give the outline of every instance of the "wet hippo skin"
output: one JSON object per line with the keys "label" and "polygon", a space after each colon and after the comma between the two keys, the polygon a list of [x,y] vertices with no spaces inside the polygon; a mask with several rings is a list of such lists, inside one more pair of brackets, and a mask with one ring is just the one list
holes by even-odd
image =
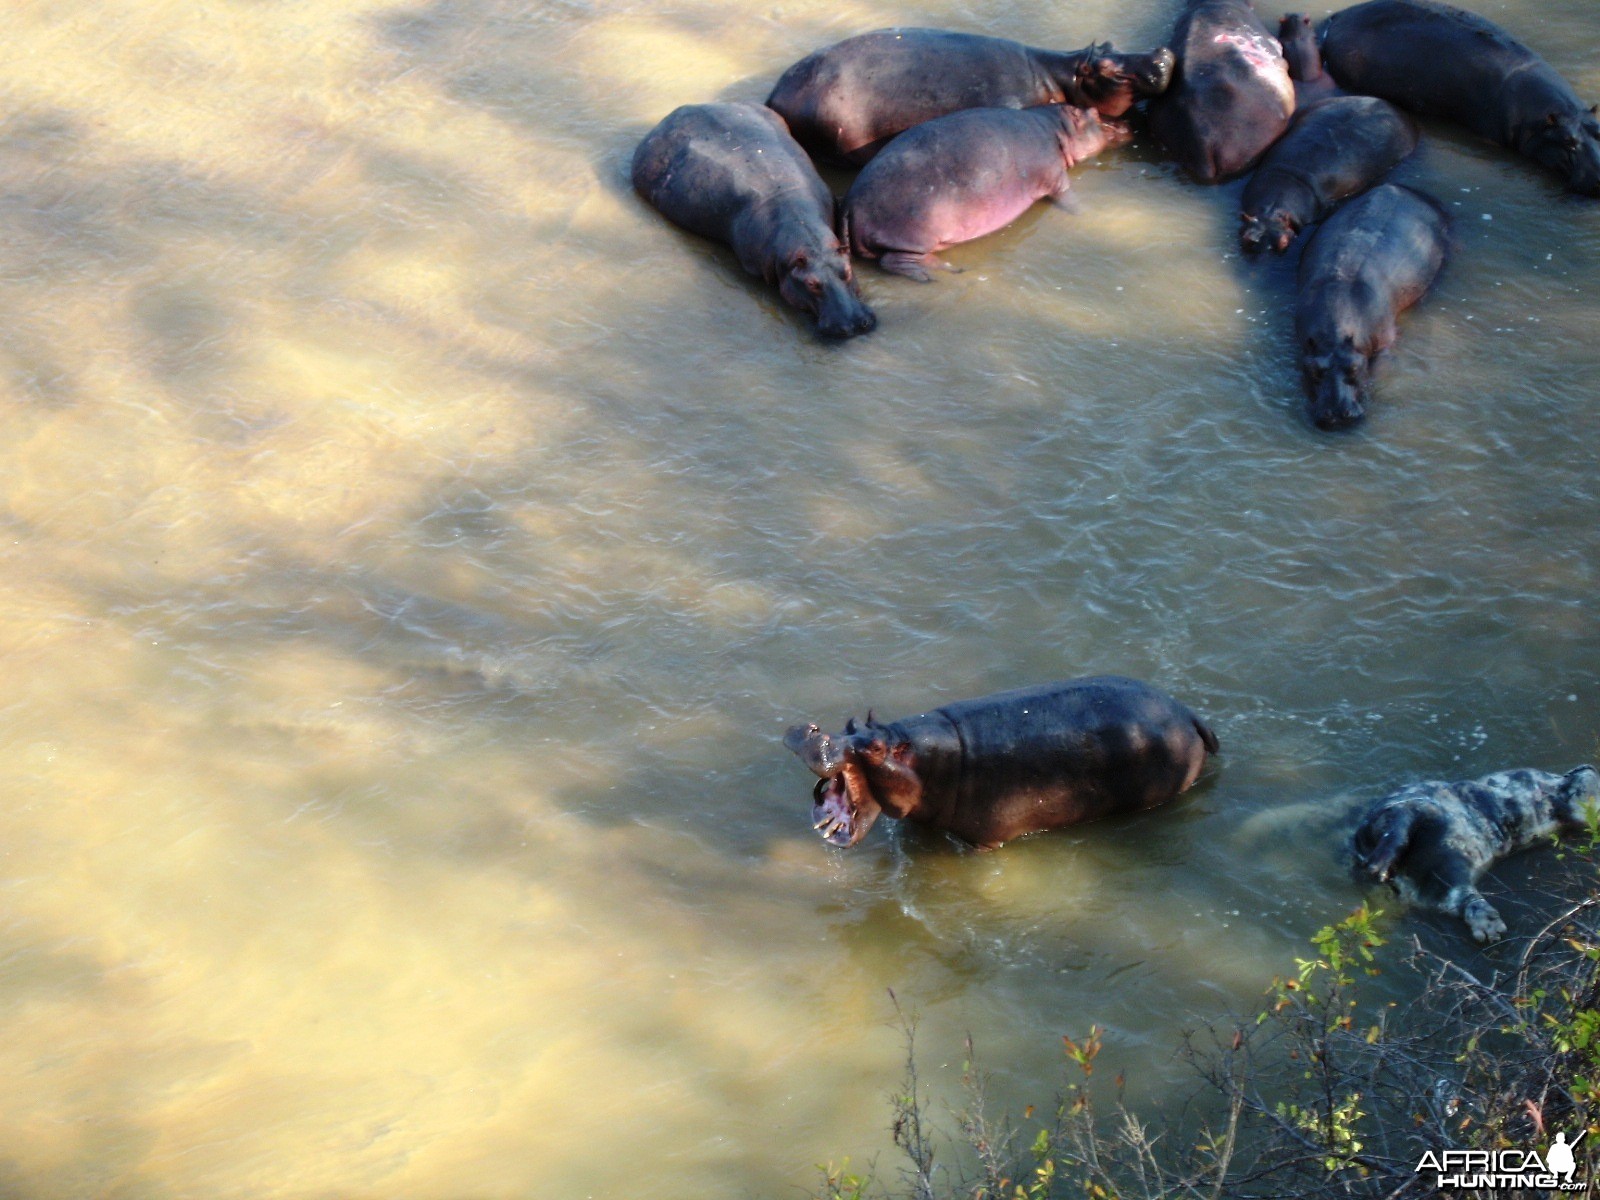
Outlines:
{"label": "wet hippo skin", "polygon": [[819,158],[859,166],[870,160],[892,137],[908,128],[955,111],[981,107],[1019,108],[1064,103],[1095,109],[1110,118],[1123,115],[1138,99],[1160,93],[1170,82],[1175,56],[1164,48],[1147,53],[1119,53],[1106,43],[1066,52],[1034,48],[1009,39],[927,28],[893,28],[867,33],[824,48],[791,66],[779,80],[766,103],[787,120],[798,142]]}
{"label": "wet hippo skin", "polygon": [[1378,96],[1419,115],[1447,119],[1523,155],[1563,177],[1572,192],[1600,197],[1600,122],[1569,85],[1542,57],[1484,17],[1432,0],[1372,0],[1334,14],[1320,28],[1325,67],[1349,91]]}
{"label": "wet hippo skin", "polygon": [[1207,724],[1186,706],[1150,685],[1117,676],[1094,676],[950,703],[924,714],[892,722],[847,723],[843,734],[828,735],[815,725],[790,728],[784,741],[820,779],[814,793],[813,822],[825,840],[837,846],[855,845],[882,813],[942,830],[978,847],[991,848],[1025,834],[1165,804],[1193,784],[1219,743]]}
{"label": "wet hippo skin", "polygon": [[1019,110],[999,108],[969,109],[932,120],[900,134],[860,172],[842,203],[842,228],[852,254],[878,260],[885,269],[927,282],[931,267],[945,267],[935,252],[1003,228],[1040,198],[1065,198],[1070,188],[1068,169],[1109,146],[1124,144],[1132,137],[1126,125],[1070,105],[1049,105]]}
{"label": "wet hippo skin", "polygon": [[877,319],[859,296],[849,259],[835,231],[835,198],[775,112],[760,106],[728,103],[683,106],[667,116],[638,146],[632,161],[632,182],[641,196],[676,225],[732,247],[743,269],[775,286],[786,303],[812,316],[822,336],[842,338],[872,331]]}

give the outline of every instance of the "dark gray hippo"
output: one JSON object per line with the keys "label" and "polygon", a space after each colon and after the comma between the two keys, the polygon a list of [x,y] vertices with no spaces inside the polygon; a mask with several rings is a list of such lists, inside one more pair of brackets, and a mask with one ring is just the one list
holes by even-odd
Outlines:
{"label": "dark gray hippo", "polygon": [[963,110],[923,123],[897,136],[860,172],[843,200],[841,226],[852,254],[880,261],[884,269],[928,282],[930,267],[949,268],[935,256],[939,250],[1003,228],[1041,197],[1063,198],[1070,190],[1069,168],[1110,146],[1125,144],[1132,137],[1128,127],[1090,110],[1067,105],[1048,105],[1023,109],[989,108]]}
{"label": "dark gray hippo", "polygon": [[1171,88],[1149,104],[1150,125],[1156,137],[1197,181],[1212,184],[1248,169],[1282,133],[1295,109],[1295,92],[1280,45],[1262,23],[1249,0],[1190,0],[1174,31],[1172,43],[1179,60]]}
{"label": "dark gray hippo", "polygon": [[1296,114],[1286,133],[1267,153],[1244,190],[1241,205],[1241,245],[1248,254],[1267,248],[1282,253],[1303,227],[1327,216],[1341,203],[1375,185],[1416,147],[1418,134],[1413,120],[1385,101],[1372,97],[1341,96],[1322,101]]}
{"label": "dark gray hippo", "polygon": [[684,106],[671,113],[637,146],[632,163],[632,182],[641,195],[671,221],[692,232],[731,246],[744,270],[776,286],[785,302],[815,317],[819,334],[839,339],[872,331],[877,319],[858,294],[850,261],[835,231],[835,198],[775,112],[760,106],[726,103]]}
{"label": "dark gray hippo", "polygon": [[1302,13],[1288,13],[1281,19],[1278,36],[1289,74],[1294,86],[1297,109],[1302,109],[1318,101],[1341,94],[1341,89],[1324,68],[1321,51],[1311,17]]}
{"label": "dark gray hippo", "polygon": [[1435,200],[1403,187],[1386,183],[1341,207],[1316,231],[1300,262],[1295,322],[1310,417],[1319,428],[1333,431],[1361,421],[1370,397],[1371,370],[1375,357],[1392,345],[1396,337],[1396,315],[1422,298],[1445,261],[1449,221]]}
{"label": "dark gray hippo", "polygon": [[1600,772],[1585,764],[1563,775],[1530,769],[1500,772],[1472,781],[1414,783],[1372,804],[1363,814],[1350,842],[1353,873],[1363,882],[1389,885],[1409,903],[1460,917],[1478,942],[1494,942],[1507,931],[1503,919],[1475,887],[1478,879],[1494,861],[1560,832],[1582,832],[1600,812]]}
{"label": "dark gray hippo", "polygon": [[1562,176],[1573,192],[1600,197],[1600,123],[1568,83],[1541,57],[1488,19],[1433,0],[1371,0],[1334,14],[1321,27],[1324,64],[1337,81],[1350,91],[1379,96],[1422,116],[1445,118],[1527,157]]}
{"label": "dark gray hippo", "polygon": [[815,725],[790,728],[784,741],[820,779],[814,791],[813,824],[829,844],[845,847],[858,843],[881,813],[929,825],[981,848],[993,848],[1025,834],[1165,804],[1193,784],[1219,743],[1209,727],[1186,706],[1149,685],[1117,676],[1099,676],[1011,691],[946,705],[928,713],[889,723],[848,721],[842,734],[828,735]]}
{"label": "dark gray hippo", "polygon": [[1008,39],[925,28],[891,28],[861,35],[820,50],[793,65],[782,75],[766,103],[786,118],[797,140],[817,157],[861,166],[902,130],[954,111],[979,107],[1017,108],[1064,103],[1096,109],[1106,116],[1121,116],[1141,97],[1159,94],[1170,82],[1174,60],[1170,50],[1123,54],[1102,43],[1068,53],[1039,49]]}

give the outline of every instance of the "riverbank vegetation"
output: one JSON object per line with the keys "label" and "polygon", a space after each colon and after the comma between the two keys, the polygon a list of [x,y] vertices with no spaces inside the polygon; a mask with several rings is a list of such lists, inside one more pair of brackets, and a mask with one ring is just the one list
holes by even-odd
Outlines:
{"label": "riverbank vegetation", "polygon": [[[1052,1106],[995,1114],[969,1039],[963,1071],[963,1100],[946,1111],[937,1111],[918,1076],[915,1020],[899,1013],[908,1048],[905,1078],[890,1098],[898,1164],[823,1166],[814,1200],[1155,1200],[1287,1197],[1405,1199],[1439,1194],[1439,1171],[1418,1166],[1448,1150],[1546,1152],[1561,1133],[1576,1152],[1575,1181],[1599,1182],[1600,1124],[1600,904],[1592,840],[1568,882],[1581,899],[1564,903],[1533,936],[1506,945],[1489,972],[1477,972],[1414,941],[1396,969],[1414,973],[1416,1001],[1404,1006],[1363,1000],[1362,982],[1378,971],[1379,915],[1365,906],[1312,937],[1313,953],[1268,987],[1258,1013],[1193,1030],[1180,1048],[1199,1080],[1198,1095],[1179,1112],[1136,1113],[1107,1092],[1096,1067],[1102,1044],[1099,1030],[1063,1039],[1065,1080]],[[1499,1198],[1549,1193],[1510,1186],[1492,1191]]]}

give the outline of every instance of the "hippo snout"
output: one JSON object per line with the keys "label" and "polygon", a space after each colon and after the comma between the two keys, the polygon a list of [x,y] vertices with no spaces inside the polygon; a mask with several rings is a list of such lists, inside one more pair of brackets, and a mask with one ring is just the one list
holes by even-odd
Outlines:
{"label": "hippo snout", "polygon": [[1328,380],[1319,389],[1311,406],[1310,417],[1317,428],[1326,431],[1336,431],[1350,428],[1361,422],[1365,416],[1365,406],[1360,387],[1343,380]]}
{"label": "hippo snout", "polygon": [[875,314],[854,292],[850,285],[841,282],[824,291],[817,309],[817,328],[820,335],[827,338],[840,340],[868,333],[875,329],[877,322]]}
{"label": "hippo snout", "polygon": [[1600,197],[1600,135],[1590,133],[1579,141],[1569,173],[1568,183],[1570,190],[1584,196]]}
{"label": "hippo snout", "polygon": [[1145,68],[1136,75],[1136,83],[1142,94],[1149,96],[1159,95],[1166,91],[1170,84],[1176,68],[1177,60],[1173,51],[1166,47],[1161,47],[1149,55]]}
{"label": "hippo snout", "polygon": [[1257,217],[1246,214],[1241,218],[1240,241],[1243,252],[1253,255],[1258,253],[1267,245],[1269,233],[1266,223]]}
{"label": "hippo snout", "polygon": [[783,739],[785,746],[797,755],[809,770],[824,780],[840,774],[845,762],[845,748],[814,724],[804,726],[793,726],[787,730]]}
{"label": "hippo snout", "polygon": [[1129,123],[1112,119],[1108,117],[1100,117],[1098,124],[1107,148],[1113,148],[1123,146],[1132,142],[1134,135],[1132,127]]}
{"label": "hippo snout", "polygon": [[1267,249],[1280,254],[1285,252],[1294,239],[1296,230],[1293,224],[1281,218],[1263,219],[1247,215],[1242,221],[1240,235],[1241,247],[1245,253],[1253,255]]}

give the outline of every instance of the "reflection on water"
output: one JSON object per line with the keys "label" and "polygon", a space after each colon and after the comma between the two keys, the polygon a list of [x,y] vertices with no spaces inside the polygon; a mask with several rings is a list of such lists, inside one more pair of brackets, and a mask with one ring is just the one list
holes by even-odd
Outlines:
{"label": "reflection on water", "polygon": [[[926,288],[863,270],[881,331],[844,347],[824,346],[727,256],[665,225],[625,190],[635,140],[678,102],[759,97],[783,66],[826,41],[899,20],[999,30],[1046,43],[1151,42],[1171,22],[1167,4],[733,5],[436,0],[427,4],[214,3],[16,6],[7,32],[0,140],[0,392],[7,803],[0,812],[0,1191],[9,1196],[630,1196],[784,1195],[808,1183],[813,1162],[878,1152],[900,1051],[885,988],[921,1017],[934,1087],[969,1030],[1010,1095],[1039,1100],[1057,1076],[1042,1047],[1098,1021],[1136,1098],[1183,1078],[1168,1053],[1191,1016],[1247,1006],[1318,925],[1356,899],[1328,849],[1344,807],[1413,775],[1571,764],[1597,752],[1599,649],[1591,635],[1600,535],[1594,329],[1600,211],[1488,147],[1437,135],[1405,173],[1451,206],[1459,247],[1434,297],[1407,322],[1367,430],[1330,440],[1300,419],[1287,330],[1291,264],[1241,265],[1230,252],[1237,186],[1201,193],[1138,148],[1080,172],[1081,213],[1042,210],[951,257],[967,270]],[[808,780],[777,740],[792,719],[905,713],[1003,686],[1109,669],[1152,679],[1207,714],[1225,743],[1215,775],[1172,810],[970,855],[928,836],[876,834],[850,855],[827,850],[807,828]],[[1582,0],[1489,5],[1594,97],[1600,16]]]}

